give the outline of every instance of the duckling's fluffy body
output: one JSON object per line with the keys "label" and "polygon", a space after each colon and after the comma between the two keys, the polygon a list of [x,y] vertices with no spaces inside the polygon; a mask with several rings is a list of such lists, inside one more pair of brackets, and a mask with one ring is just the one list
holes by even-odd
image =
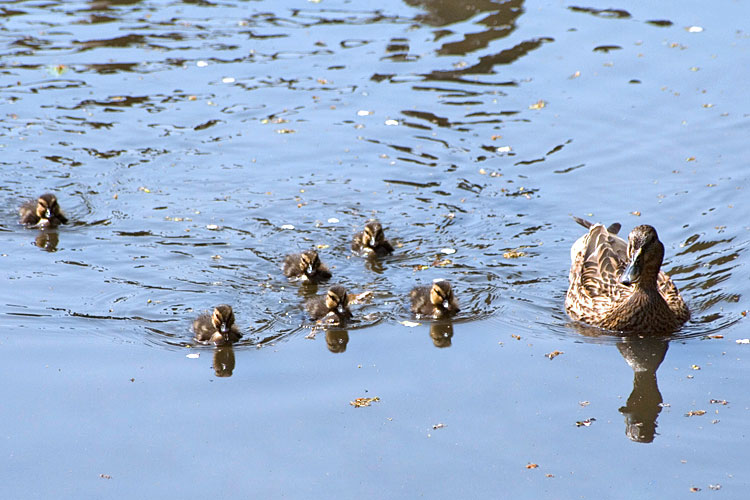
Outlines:
{"label": "duckling's fluffy body", "polygon": [[619,224],[607,227],[576,218],[578,223],[589,229],[588,233],[579,238],[571,248],[571,267],[569,275],[570,284],[566,296],[565,307],[571,318],[606,329],[626,332],[667,333],[678,329],[690,316],[688,308],[670,277],[660,270],[663,261],[664,247],[653,226],[641,225],[634,228],[629,235],[628,242],[617,236]]}
{"label": "duckling's fluffy body", "polygon": [[316,282],[326,280],[330,278],[331,274],[327,267],[320,260],[318,254],[315,250],[309,250],[299,253],[286,255],[283,267],[283,274],[289,278]]}
{"label": "duckling's fluffy body", "polygon": [[348,307],[348,303],[349,299],[345,287],[336,285],[329,288],[325,295],[318,296],[310,299],[306,302],[305,307],[312,320],[322,320],[323,323],[336,324],[340,324],[351,318],[352,314]]}
{"label": "duckling's fluffy body", "polygon": [[30,200],[24,203],[19,207],[20,223],[27,225],[37,225],[41,227],[56,227],[61,224],[66,224],[68,220],[61,211],[55,195],[49,193],[45,193],[36,200]]}
{"label": "duckling's fluffy body", "polygon": [[351,244],[351,250],[365,256],[384,256],[393,252],[393,247],[385,238],[382,226],[377,220],[371,220],[365,226],[362,232],[356,233]]}
{"label": "duckling's fluffy body", "polygon": [[213,312],[207,312],[197,317],[193,322],[193,327],[195,334],[195,340],[201,343],[208,344],[222,345],[233,343],[239,340],[242,336],[236,324],[232,308],[229,305],[223,304],[215,307]]}
{"label": "duckling's fluffy body", "polygon": [[420,316],[438,318],[449,317],[459,312],[460,308],[451,287],[450,283],[444,280],[435,280],[432,285],[416,287],[410,291],[411,308],[412,312]]}

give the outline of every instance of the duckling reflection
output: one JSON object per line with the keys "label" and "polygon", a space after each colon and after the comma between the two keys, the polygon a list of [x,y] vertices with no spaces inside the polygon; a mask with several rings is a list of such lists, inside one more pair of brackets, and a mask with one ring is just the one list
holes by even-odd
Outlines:
{"label": "duckling reflection", "polygon": [[201,315],[193,321],[193,326],[196,341],[203,344],[210,344],[221,345],[235,342],[239,340],[242,336],[236,324],[234,323],[235,319],[232,307],[226,304],[222,304],[215,307],[212,313],[205,313]]}
{"label": "duckling reflection", "polygon": [[306,303],[305,307],[311,318],[325,324],[336,325],[342,324],[353,316],[348,307],[349,297],[344,286],[336,285],[329,288],[325,295],[309,299]]}
{"label": "duckling reflection", "polygon": [[235,357],[232,345],[230,344],[225,344],[215,347],[213,359],[213,367],[215,371],[215,375],[218,377],[231,377],[235,366]]}
{"label": "duckling reflection", "polygon": [[19,207],[20,223],[26,225],[44,227],[56,227],[61,224],[65,224],[69,221],[64,215],[61,210],[55,195],[50,193],[45,193],[36,200],[30,200],[24,203]]}
{"label": "duckling reflection", "polygon": [[436,322],[430,325],[430,337],[432,338],[434,346],[438,348],[444,348],[452,346],[453,326],[452,322]]}
{"label": "duckling reflection", "polygon": [[329,279],[331,276],[329,269],[321,262],[317,251],[313,250],[308,250],[301,253],[286,255],[283,267],[283,274],[289,278],[316,282]]}
{"label": "duckling reflection", "polygon": [[341,353],[345,352],[349,341],[349,335],[347,330],[339,328],[331,328],[326,330],[325,335],[328,350],[333,353]]}
{"label": "duckling reflection", "polygon": [[625,339],[616,345],[622,355],[634,371],[633,389],[625,405],[618,410],[625,416],[626,428],[626,434],[630,440],[643,443],[650,443],[655,439],[657,424],[656,420],[662,408],[663,399],[658,387],[656,372],[665,357],[668,347],[667,339],[649,338],[639,338],[637,339]]}
{"label": "duckling reflection", "polygon": [[54,252],[57,250],[57,246],[59,242],[59,236],[57,231],[43,230],[38,233],[35,239],[35,245],[40,248],[49,252]]}
{"label": "duckling reflection", "polygon": [[413,288],[409,294],[411,302],[411,309],[417,316],[438,318],[449,317],[460,311],[459,307],[451,286],[449,282],[441,279],[436,279],[431,286],[421,286]]}
{"label": "duckling reflection", "polygon": [[377,220],[370,220],[365,226],[363,231],[355,235],[351,244],[351,249],[355,252],[363,256],[370,257],[378,257],[387,255],[393,252],[393,247],[385,238],[382,226]]}

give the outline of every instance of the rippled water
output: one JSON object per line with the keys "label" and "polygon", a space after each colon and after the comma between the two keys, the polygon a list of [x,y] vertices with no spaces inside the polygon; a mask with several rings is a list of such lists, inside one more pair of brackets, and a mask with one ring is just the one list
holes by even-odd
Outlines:
{"label": "rippled water", "polygon": [[[389,1],[373,6],[351,1],[201,2],[103,1],[83,2],[9,2],[0,7],[0,98],[4,119],[0,126],[2,275],[0,354],[8,372],[6,473],[20,480],[11,491],[18,496],[32,476],[43,475],[37,495],[78,496],[81,490],[116,497],[179,491],[198,496],[216,492],[299,497],[357,496],[432,496],[487,495],[499,488],[517,498],[684,496],[693,487],[723,486],[723,493],[740,499],[749,482],[734,465],[747,460],[743,423],[750,404],[741,383],[749,371],[742,344],[749,272],[743,261],[748,247],[746,143],[749,112],[744,91],[750,42],[745,5],[669,2],[654,6],[629,1],[617,6],[510,1]],[[692,309],[692,320],[670,339],[623,339],[573,324],[563,310],[571,245],[583,232],[570,215],[631,227],[644,223],[655,225],[666,248],[665,265]],[[356,319],[344,330],[318,331],[304,316],[303,301],[325,289],[288,281],[280,272],[284,254],[316,247],[338,282],[354,293],[373,292],[372,301],[353,307]],[[455,320],[406,328],[408,289],[440,277],[451,280],[463,310]],[[232,303],[244,337],[232,350],[195,347],[190,326],[195,315],[220,303]],[[54,192],[72,223],[48,232],[18,225],[17,205],[46,191]],[[381,221],[397,252],[374,263],[351,254],[351,237],[373,216]],[[350,399],[379,395],[373,408],[351,409]],[[217,473],[230,462],[243,470],[227,478]],[[186,490],[196,469],[208,473],[194,489]],[[612,486],[624,471],[631,484]],[[61,472],[58,459],[77,464]],[[700,408],[710,414],[683,417]]]}

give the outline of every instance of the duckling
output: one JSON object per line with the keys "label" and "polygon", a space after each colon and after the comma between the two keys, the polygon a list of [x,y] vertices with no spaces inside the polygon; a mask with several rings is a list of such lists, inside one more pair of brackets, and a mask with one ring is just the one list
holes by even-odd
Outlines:
{"label": "duckling", "polygon": [[283,274],[290,278],[299,279],[305,281],[318,281],[330,279],[331,274],[327,267],[320,260],[318,254],[315,250],[308,250],[301,253],[286,255],[283,267]]}
{"label": "duckling", "polygon": [[571,267],[569,275],[570,286],[566,295],[565,308],[571,318],[605,329],[627,332],[667,333],[675,330],[691,317],[689,310],[672,280],[661,269],[664,253],[664,246],[658,237],[656,230],[650,225],[639,225],[630,232],[627,243],[616,235],[620,224],[609,228],[576,218],[578,223],[589,229],[588,233],[579,238],[571,249]]}
{"label": "duckling", "polygon": [[420,316],[440,318],[451,316],[460,311],[459,307],[451,286],[449,282],[441,279],[436,279],[431,286],[424,286],[416,287],[410,291],[411,307],[411,311]]}
{"label": "duckling", "polygon": [[222,304],[215,307],[212,313],[205,313],[201,315],[193,321],[193,327],[195,334],[195,340],[201,343],[206,344],[212,343],[216,345],[221,345],[236,342],[243,336],[234,322],[235,318],[231,306]]}
{"label": "duckling", "polygon": [[355,252],[359,253],[365,256],[383,256],[393,252],[393,246],[385,239],[382,225],[376,220],[371,220],[365,226],[364,230],[355,235],[351,244],[351,249]]}
{"label": "duckling", "polygon": [[329,288],[325,295],[309,299],[306,303],[306,309],[312,320],[323,320],[323,322],[333,324],[340,324],[353,316],[348,307],[349,300],[345,287],[340,285],[336,285]]}
{"label": "duckling", "polygon": [[27,225],[37,225],[43,227],[55,227],[59,225],[68,223],[68,219],[63,214],[54,195],[50,193],[45,193],[36,200],[30,200],[24,203],[19,207],[20,223]]}

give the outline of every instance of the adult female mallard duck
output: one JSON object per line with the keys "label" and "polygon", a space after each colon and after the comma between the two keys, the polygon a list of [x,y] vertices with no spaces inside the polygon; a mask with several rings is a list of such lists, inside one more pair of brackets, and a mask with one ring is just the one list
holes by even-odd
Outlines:
{"label": "adult female mallard duck", "polygon": [[353,316],[348,307],[349,297],[344,286],[336,285],[329,288],[325,295],[309,299],[306,303],[306,309],[312,319],[331,324],[341,324]]}
{"label": "adult female mallard duck", "polygon": [[330,279],[331,274],[327,267],[320,260],[317,251],[313,250],[309,250],[299,253],[286,255],[283,267],[283,271],[284,275],[290,278],[306,281],[318,281]]}
{"label": "adult female mallard duck", "polygon": [[55,227],[61,224],[65,224],[69,221],[62,212],[59,206],[55,195],[50,193],[45,193],[36,200],[30,200],[24,203],[19,207],[20,223],[27,225],[37,225],[43,227]]}
{"label": "adult female mallard duck", "polygon": [[352,250],[364,256],[384,256],[393,252],[393,246],[385,239],[382,225],[376,220],[371,220],[365,226],[363,231],[355,234],[351,246]]}
{"label": "adult female mallard duck", "polygon": [[573,218],[590,231],[579,238],[571,248],[571,267],[569,277],[570,285],[566,295],[565,308],[571,318],[605,329],[628,332],[667,333],[678,329],[690,316],[689,310],[669,276],[660,270],[664,254],[664,247],[653,227],[648,225],[637,226],[630,232],[627,243],[617,235],[621,225],[615,224],[607,228],[600,224],[593,224],[580,218]]}
{"label": "adult female mallard duck", "polygon": [[195,334],[195,340],[201,343],[206,344],[224,345],[238,341],[242,336],[236,324],[233,311],[230,305],[222,304],[215,307],[212,313],[205,313],[201,315],[193,321],[193,327]]}
{"label": "adult female mallard duck", "polygon": [[440,318],[452,316],[460,310],[451,286],[449,282],[441,279],[436,279],[431,286],[424,286],[416,287],[410,291],[411,311],[419,316],[427,317]]}

